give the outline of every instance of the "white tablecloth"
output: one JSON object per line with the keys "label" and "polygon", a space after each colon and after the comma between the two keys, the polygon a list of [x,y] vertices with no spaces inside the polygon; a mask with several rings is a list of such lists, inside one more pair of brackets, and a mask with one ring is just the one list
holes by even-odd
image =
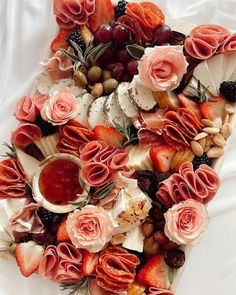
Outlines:
{"label": "white tablecloth", "polygon": [[[0,134],[0,142],[8,141],[10,132],[16,124],[12,116],[15,103],[20,97],[29,93],[33,84],[34,77],[39,69],[39,61],[47,54],[49,45],[56,32],[56,26],[52,12],[52,1],[48,0],[0,0]],[[222,183],[221,187],[216,197],[210,204],[208,208],[211,221],[205,234],[200,244],[194,248],[188,261],[183,277],[176,294],[181,295],[209,295],[236,294],[236,133],[234,131],[220,176]],[[217,23],[236,30],[236,0],[210,0],[206,1],[202,0],[164,0],[156,2],[168,16],[173,17],[197,24],[206,23]],[[27,279],[21,276],[15,264],[0,260],[0,295],[30,294],[34,295],[63,294],[55,283],[40,279],[36,274]],[[1,154],[4,148],[0,147]]]}

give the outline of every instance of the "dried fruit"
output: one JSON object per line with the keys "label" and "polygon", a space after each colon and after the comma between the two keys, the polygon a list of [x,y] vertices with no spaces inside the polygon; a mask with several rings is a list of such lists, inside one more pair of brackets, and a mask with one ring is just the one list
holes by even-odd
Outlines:
{"label": "dried fruit", "polygon": [[166,264],[172,268],[177,269],[183,266],[185,262],[185,253],[181,250],[177,249],[173,249],[168,251],[167,251],[164,256],[164,261],[165,259]]}

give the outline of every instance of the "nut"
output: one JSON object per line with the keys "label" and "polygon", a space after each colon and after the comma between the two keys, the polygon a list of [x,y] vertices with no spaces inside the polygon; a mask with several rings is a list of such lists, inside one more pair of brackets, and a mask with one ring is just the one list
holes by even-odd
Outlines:
{"label": "nut", "polygon": [[232,128],[230,124],[229,123],[225,123],[222,127],[220,131],[221,135],[226,139],[228,139],[228,138],[232,133]]}
{"label": "nut", "polygon": [[204,153],[208,152],[211,148],[211,146],[205,146],[204,149]]}
{"label": "nut", "polygon": [[197,141],[204,138],[208,136],[208,133],[204,132],[202,132],[200,133],[194,137],[194,140]]}
{"label": "nut", "polygon": [[203,149],[205,147],[206,143],[206,138],[201,138],[203,139],[198,140],[198,142],[202,147]]}
{"label": "nut", "polygon": [[201,145],[197,142],[195,141],[191,141],[191,146],[192,150],[196,156],[201,157],[203,154],[203,149]]}
{"label": "nut", "polygon": [[227,123],[229,120],[229,114],[226,112],[225,112],[222,119],[223,124]]}
{"label": "nut", "polygon": [[216,145],[220,147],[221,147],[225,146],[226,142],[224,138],[221,134],[217,134],[213,136],[213,141],[215,144]]}
{"label": "nut", "polygon": [[111,240],[111,242],[113,245],[117,245],[121,244],[125,241],[125,237],[126,238],[124,234],[118,234],[114,236],[113,236]]}
{"label": "nut", "polygon": [[219,133],[220,131],[220,129],[216,127],[205,127],[207,128],[203,128],[203,131],[209,134],[210,134],[214,135]]}
{"label": "nut", "polygon": [[156,255],[158,253],[159,247],[159,246],[156,240],[155,241],[152,235],[151,237],[144,240],[144,252],[151,255]]}
{"label": "nut", "polygon": [[217,158],[221,157],[224,153],[224,148],[220,147],[213,147],[207,152],[207,156],[210,158]]}
{"label": "nut", "polygon": [[163,231],[156,231],[153,236],[155,240],[156,240],[158,244],[162,246],[163,245],[167,244],[169,241],[169,240]]}
{"label": "nut", "polygon": [[211,121],[207,119],[202,119],[201,122],[204,126],[209,127],[213,127],[214,125],[215,124]]}
{"label": "nut", "polygon": [[206,139],[206,143],[205,146],[211,146],[213,144],[212,137],[210,134]]}
{"label": "nut", "polygon": [[214,127],[219,128],[223,127],[222,126],[222,121],[221,117],[218,117],[213,120],[214,126]]}
{"label": "nut", "polygon": [[154,227],[153,223],[144,222],[142,225],[142,232],[144,236],[144,237],[148,238],[152,236],[154,232]]}
{"label": "nut", "polygon": [[229,114],[234,114],[235,112],[234,108],[232,104],[226,103],[224,107],[225,111]]}
{"label": "nut", "polygon": [[91,94],[96,98],[101,96],[103,92],[103,84],[101,83],[95,83],[93,87],[92,86]]}

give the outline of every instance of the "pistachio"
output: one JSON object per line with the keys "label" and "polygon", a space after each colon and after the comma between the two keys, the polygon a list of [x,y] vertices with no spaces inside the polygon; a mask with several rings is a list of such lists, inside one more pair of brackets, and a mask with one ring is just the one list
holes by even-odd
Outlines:
{"label": "pistachio", "polygon": [[103,93],[103,84],[101,83],[95,83],[93,87],[92,88],[91,93],[95,98],[100,97]]}
{"label": "pistachio", "polygon": [[88,71],[87,77],[89,82],[95,83],[95,82],[99,81],[100,77],[101,79],[102,73],[102,69],[100,67],[96,66],[92,66]]}
{"label": "pistachio", "polygon": [[111,240],[111,242],[113,245],[117,245],[121,244],[125,241],[125,237],[126,238],[124,234],[118,234],[114,236],[113,236]]}
{"label": "pistachio", "polygon": [[215,124],[211,121],[207,119],[202,119],[201,122],[204,126],[209,127],[213,127],[214,125]]}
{"label": "pistachio", "polygon": [[80,71],[76,71],[75,73],[74,71],[74,80],[77,85],[81,87],[85,87],[87,84],[88,83],[87,80],[86,76]]}
{"label": "pistachio", "polygon": [[144,252],[151,255],[156,255],[158,253],[159,247],[158,243],[157,242],[153,237],[152,235],[150,238],[146,238],[144,241]]}
{"label": "pistachio", "polygon": [[115,79],[111,78],[103,82],[104,91],[106,94],[110,94],[111,93],[116,89],[118,85],[118,81]]}
{"label": "pistachio", "polygon": [[225,111],[229,114],[234,114],[235,113],[234,106],[232,104],[226,103],[224,107]]}
{"label": "pistachio", "polygon": [[207,151],[207,156],[210,158],[217,158],[221,157],[224,153],[224,148],[222,147],[213,147]]}
{"label": "pistachio", "polygon": [[203,150],[206,144],[206,138],[201,138],[203,139],[198,140],[198,143],[202,146]]}
{"label": "pistachio", "polygon": [[144,237],[148,238],[152,236],[154,232],[154,227],[153,223],[144,222],[142,225],[142,232],[144,236]]}
{"label": "pistachio", "polygon": [[194,137],[194,140],[197,141],[204,138],[208,136],[208,133],[204,132],[202,132],[200,133]]}
{"label": "pistachio", "polygon": [[201,157],[203,154],[203,149],[201,145],[197,142],[195,141],[191,141],[191,147],[193,152],[196,156]]}
{"label": "pistachio", "polygon": [[225,112],[222,119],[223,124],[227,123],[229,120],[229,113]]}
{"label": "pistachio", "polygon": [[221,134],[217,134],[213,136],[213,141],[215,144],[216,145],[220,147],[221,147],[225,146],[226,142],[226,140],[224,138]]}
{"label": "pistachio", "polygon": [[111,71],[105,70],[103,70],[102,77],[103,77],[103,81],[107,80],[111,78],[112,78]]}
{"label": "pistachio", "polygon": [[213,134],[211,135],[218,134],[220,131],[220,129],[216,127],[205,127],[207,128],[203,128],[203,131],[209,134]]}
{"label": "pistachio", "polygon": [[220,131],[221,135],[225,138],[223,139],[228,139],[228,138],[232,133],[232,128],[230,124],[229,123],[225,123],[222,127]]}

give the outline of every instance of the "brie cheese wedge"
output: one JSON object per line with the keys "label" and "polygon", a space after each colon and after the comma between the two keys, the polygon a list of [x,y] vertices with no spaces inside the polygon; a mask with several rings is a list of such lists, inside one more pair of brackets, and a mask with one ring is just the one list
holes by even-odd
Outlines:
{"label": "brie cheese wedge", "polygon": [[233,53],[225,54],[224,54],[226,59],[225,64],[225,66],[223,70],[222,71],[224,74],[222,78],[221,82],[230,80],[231,77],[233,73],[235,68],[236,68],[236,52],[231,52]]}
{"label": "brie cheese wedge", "polygon": [[140,252],[143,252],[144,238],[141,228],[141,226],[137,226],[132,230],[127,233],[126,238],[122,245],[124,247],[128,249]]}
{"label": "brie cheese wedge", "polygon": [[222,81],[222,79],[224,71],[224,66],[226,54],[219,54],[217,55],[216,55],[207,60],[207,64],[214,84],[218,94],[219,91],[219,88]]}

